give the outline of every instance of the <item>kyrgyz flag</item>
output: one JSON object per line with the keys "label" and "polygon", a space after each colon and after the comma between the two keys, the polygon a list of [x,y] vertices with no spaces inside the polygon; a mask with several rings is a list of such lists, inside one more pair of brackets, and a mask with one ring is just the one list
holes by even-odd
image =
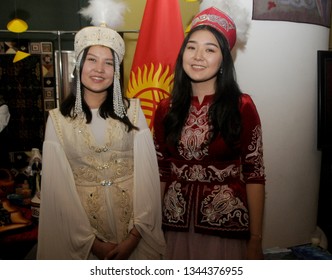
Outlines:
{"label": "kyrgyz flag", "polygon": [[181,15],[178,0],[147,0],[139,34],[126,95],[130,98],[140,98],[143,111],[146,117],[150,129],[152,129],[155,110],[161,99],[169,96],[173,80],[173,71],[177,56],[184,38]]}

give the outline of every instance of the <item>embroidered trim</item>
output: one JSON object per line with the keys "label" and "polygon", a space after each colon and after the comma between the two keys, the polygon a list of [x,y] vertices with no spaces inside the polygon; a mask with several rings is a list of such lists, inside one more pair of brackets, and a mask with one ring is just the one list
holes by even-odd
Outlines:
{"label": "embroidered trim", "polygon": [[108,236],[103,227],[103,221],[100,216],[99,213],[101,206],[100,202],[99,204],[100,198],[100,190],[97,188],[87,196],[86,197],[86,212],[88,216],[91,226],[104,236]]}
{"label": "embroidered trim", "polygon": [[240,175],[240,168],[234,164],[230,165],[223,169],[219,169],[215,166],[211,165],[204,167],[198,164],[190,166],[186,164],[182,165],[181,167],[177,167],[174,163],[171,163],[171,167],[172,171],[176,176],[178,180],[192,181],[207,182],[217,181],[220,182],[224,182],[226,178],[230,177],[235,178]]}
{"label": "embroidered trim", "polygon": [[[120,184],[124,181],[133,179],[134,166],[133,157],[133,143],[134,131],[129,133],[125,131],[124,125],[118,121],[111,118],[107,118],[105,142],[102,146],[96,145],[94,139],[91,129],[84,119],[79,118],[73,119],[63,117],[57,108],[51,114],[54,123],[55,131],[64,150],[70,164],[73,169],[73,173],[75,184],[81,195],[82,204],[89,217],[89,220],[92,226],[96,231],[97,236],[105,240],[114,239],[114,234],[125,237],[127,233],[130,220],[133,212],[132,205],[132,184],[126,188],[127,184]],[[119,218],[116,222],[116,227],[111,237],[108,228],[110,225],[106,221],[108,213],[101,205],[106,195],[114,207],[113,211],[119,212]],[[139,104],[136,100],[132,100],[132,105],[128,111],[133,123],[137,124]],[[113,141],[117,139],[120,141]]]}
{"label": "embroidered trim", "polygon": [[199,109],[192,105],[190,106],[188,118],[183,129],[181,137],[181,143],[178,148],[178,152],[184,159],[189,160],[195,159],[200,160],[204,158],[208,153],[208,146],[203,144],[206,144],[210,136],[208,114],[209,105],[208,104]]}
{"label": "embroidered trim", "polygon": [[[90,161],[91,167],[85,166],[85,165],[77,168],[73,170],[75,181],[78,184],[83,185],[85,184],[90,185],[89,182],[103,186],[112,186],[113,183],[118,183],[122,181],[127,179],[133,175],[133,171],[134,169],[132,160],[127,159],[123,158],[118,158],[119,154],[116,152],[111,152],[110,158],[108,162],[101,165],[93,156],[88,159]],[[104,178],[105,173],[109,175],[107,175],[108,179]]]}
{"label": "embroidered trim", "polygon": [[216,185],[210,195],[209,195],[203,200],[201,204],[200,211],[203,216],[201,220],[202,223],[208,223],[209,225],[216,226],[232,227],[235,225],[239,228],[248,227],[249,219],[247,209],[242,202],[238,198],[234,196],[233,191],[226,185]]}
{"label": "embroidered trim", "polygon": [[128,228],[131,215],[133,211],[130,201],[130,197],[127,190],[122,189],[118,188],[117,195],[120,202],[120,212],[121,214],[119,219],[123,224],[124,225],[122,228],[122,241],[127,236],[128,232]]}
{"label": "embroidered trim", "polygon": [[140,105],[140,100],[138,99],[133,99],[135,98],[131,99],[130,98],[130,102],[134,104],[132,104],[134,108],[134,109],[132,113],[132,122],[135,126],[137,125],[138,115],[138,109]]}
{"label": "embroidered trim", "polygon": [[248,150],[252,152],[248,154],[247,153],[245,160],[249,163],[253,164],[254,168],[253,172],[249,174],[248,179],[260,177],[263,177],[265,173],[264,172],[263,153],[262,146],[263,148],[262,139],[262,133],[261,126],[256,126],[254,130],[253,131],[251,144],[248,146]]}
{"label": "embroidered trim", "polygon": [[50,114],[52,121],[53,119],[53,124],[57,135],[62,146],[64,145],[63,140],[63,135],[62,133],[60,121],[58,117],[60,114],[60,112],[58,108],[56,108],[54,109],[49,111],[49,116]]}
{"label": "embroidered trim", "polygon": [[181,184],[174,182],[169,186],[169,188],[167,192],[164,197],[164,207],[163,209],[164,215],[168,221],[168,222],[173,223],[184,222],[183,214],[184,215],[186,211],[186,203],[182,195],[181,190]]}

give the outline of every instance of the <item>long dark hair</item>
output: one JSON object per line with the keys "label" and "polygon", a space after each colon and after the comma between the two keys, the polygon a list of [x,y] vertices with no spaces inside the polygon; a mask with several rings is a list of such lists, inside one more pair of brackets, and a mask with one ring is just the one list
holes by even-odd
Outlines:
{"label": "long dark hair", "polygon": [[[99,109],[99,113],[102,118],[106,119],[110,117],[116,119],[125,124],[126,128],[129,133],[132,129],[139,130],[136,126],[132,124],[126,114],[122,119],[114,113],[113,104],[113,83],[107,90],[107,94],[106,98],[101,105]],[[71,90],[69,95],[63,101],[60,106],[60,111],[64,117],[76,118],[77,116],[74,112],[75,103],[76,97],[76,87],[78,76],[75,68],[73,74],[74,76],[71,85]],[[83,85],[81,81],[81,94],[82,110],[85,115],[86,119],[86,123],[91,123],[92,118],[92,114],[90,109],[85,101],[83,97],[84,94]],[[83,52],[81,62],[79,66],[80,68],[79,74],[81,77],[84,63],[88,52],[90,47],[87,47]],[[122,96],[126,111],[127,111],[130,105],[129,99],[122,94]],[[113,58],[116,55],[112,49]]]}
{"label": "long dark hair", "polygon": [[240,89],[236,81],[236,75],[230,50],[226,39],[218,30],[206,25],[202,25],[196,27],[189,32],[182,45],[176,62],[175,69],[174,83],[171,95],[171,107],[164,120],[165,131],[165,135],[167,142],[173,145],[177,145],[180,139],[182,130],[188,115],[189,110],[191,103],[192,91],[191,84],[191,80],[185,72],[183,68],[183,55],[187,44],[192,34],[198,30],[208,30],[215,36],[221,49],[223,58],[222,65],[222,74],[217,74],[216,86],[216,90],[213,101],[209,109],[209,118],[212,124],[212,131],[210,142],[220,134],[224,139],[228,145],[233,145],[239,138],[241,127],[241,117],[239,109],[239,105],[241,93]]}

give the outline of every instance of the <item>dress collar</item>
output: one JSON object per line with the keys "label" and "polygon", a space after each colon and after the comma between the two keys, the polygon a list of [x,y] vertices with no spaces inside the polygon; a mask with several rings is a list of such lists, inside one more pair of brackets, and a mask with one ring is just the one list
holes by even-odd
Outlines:
{"label": "dress collar", "polygon": [[211,102],[213,99],[215,95],[216,94],[208,94],[210,95],[205,95],[201,103],[199,103],[199,100],[197,96],[192,96],[192,98],[191,99],[193,104],[195,104],[200,105],[200,106],[205,104],[207,103],[211,103]]}

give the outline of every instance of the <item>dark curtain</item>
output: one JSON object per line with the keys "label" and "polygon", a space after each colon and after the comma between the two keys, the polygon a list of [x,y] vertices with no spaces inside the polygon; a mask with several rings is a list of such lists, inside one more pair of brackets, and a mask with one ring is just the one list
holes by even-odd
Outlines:
{"label": "dark curtain", "polygon": [[11,118],[8,126],[9,130],[10,144],[9,151],[29,151],[33,148],[37,148],[41,149],[44,135],[45,122],[45,118],[43,106],[43,79],[41,59],[41,55],[32,55],[20,61],[13,63],[14,55],[6,54],[0,56],[0,90],[5,96],[11,114]]}

